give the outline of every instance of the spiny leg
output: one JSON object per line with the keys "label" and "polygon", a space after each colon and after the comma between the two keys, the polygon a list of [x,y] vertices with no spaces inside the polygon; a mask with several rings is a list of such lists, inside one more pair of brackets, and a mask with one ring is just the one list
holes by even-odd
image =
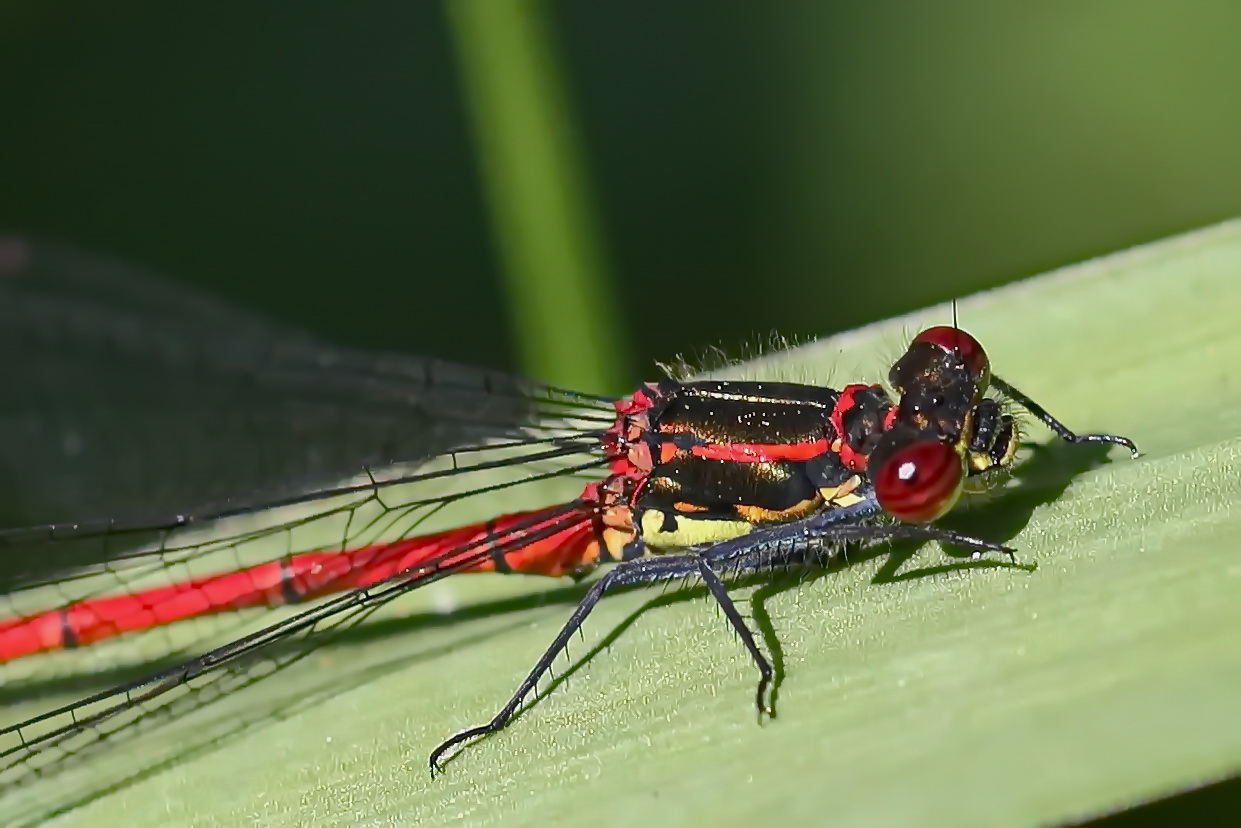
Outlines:
{"label": "spiny leg", "polygon": [[508,724],[524,700],[534,689],[601,598],[608,592],[621,587],[645,584],[701,574],[698,555],[691,554],[633,560],[620,565],[608,573],[592,586],[564,626],[507,703],[488,723],[462,730],[439,745],[430,755],[429,762],[432,773],[442,769],[440,759],[448,750],[471,739],[497,732]]}
{"label": "spiny leg", "polygon": [[756,704],[760,717],[765,714],[771,716],[775,715],[772,709],[766,702],[766,690],[773,680],[774,672],[772,665],[760,649],[753,634],[729,594],[725,585],[705,559],[697,557],[699,572],[705,584],[724,612],[725,616],[740,638],[743,644],[750,653],[759,671],[760,677],[756,693]]}
{"label": "spiny leg", "polygon": [[908,540],[917,541],[935,541],[969,549],[975,559],[987,552],[997,552],[1007,556],[1010,562],[1016,564],[1015,550],[1006,545],[930,524],[877,523],[861,525],[838,525],[822,530],[821,538],[844,543],[879,540],[888,541]]}
{"label": "spiny leg", "polygon": [[798,522],[763,526],[742,537],[712,544],[701,551],[705,563],[718,572],[728,568],[749,572],[759,568],[802,563],[797,557],[805,553],[808,541],[832,542],[844,544],[876,540],[933,540],[969,549],[976,555],[991,552],[1001,553],[1014,560],[1014,550],[1006,545],[931,524],[913,524],[886,522],[864,523],[856,522],[880,513],[872,498],[855,505],[832,510]]}
{"label": "spiny leg", "polygon": [[[844,522],[859,517],[842,509],[797,523],[761,527],[743,537],[714,544],[703,550],[698,561],[700,576],[750,653],[760,673],[760,679],[756,692],[756,706],[760,714],[775,715],[766,701],[766,692],[773,679],[773,667],[758,646],[754,636],[732,600],[718,573],[725,569],[734,574],[751,573],[789,565],[807,566],[806,552],[809,544],[825,541],[847,543],[875,540],[933,540],[971,549],[976,556],[986,552],[1000,552],[1015,562],[1014,550],[1004,545],[937,526],[893,523],[860,524]],[[872,511],[864,506],[858,511],[864,514]]]}
{"label": "spiny leg", "polygon": [[758,571],[790,563],[802,563],[807,542],[824,540],[844,543],[869,540],[936,540],[970,548],[976,552],[995,551],[1012,556],[1013,551],[1006,546],[935,526],[885,523],[861,524],[846,522],[878,511],[871,500],[852,507],[837,509],[801,522],[761,527],[741,538],[719,542],[695,553],[633,560],[618,566],[593,585],[554,640],[507,703],[488,723],[462,730],[439,745],[428,758],[432,773],[441,769],[441,758],[451,749],[471,739],[495,733],[507,725],[599,601],[607,593],[618,588],[700,575],[750,653],[761,674],[755,701],[761,713],[766,709],[764,694],[775,673],[717,573],[725,569],[739,573]]}
{"label": "spiny leg", "polygon": [[1099,443],[1119,445],[1128,449],[1134,458],[1140,457],[1140,453],[1132,440],[1126,437],[1110,434],[1076,434],[1051,414],[1047,410],[1010,384],[998,377],[992,376],[990,384],[1025,409],[1067,443]]}

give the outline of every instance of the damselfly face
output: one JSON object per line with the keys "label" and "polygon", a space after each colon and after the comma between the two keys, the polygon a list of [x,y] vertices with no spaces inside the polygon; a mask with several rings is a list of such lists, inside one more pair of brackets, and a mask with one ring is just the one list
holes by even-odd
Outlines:
{"label": "damselfly face", "polygon": [[880,503],[888,513],[908,522],[925,523],[941,517],[955,506],[970,477],[992,476],[1012,464],[1017,450],[1016,428],[1012,416],[1002,411],[999,402],[986,396],[991,378],[990,362],[980,342],[960,328],[941,326],[921,331],[891,369],[889,380],[900,396],[883,437],[870,456],[867,468]]}

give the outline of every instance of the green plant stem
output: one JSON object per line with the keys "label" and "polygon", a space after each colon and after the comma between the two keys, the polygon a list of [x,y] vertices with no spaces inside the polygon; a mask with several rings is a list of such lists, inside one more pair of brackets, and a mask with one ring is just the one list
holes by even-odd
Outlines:
{"label": "green plant stem", "polygon": [[496,238],[523,370],[542,380],[582,389],[617,389],[628,379],[623,345],[609,293],[611,284],[585,166],[543,3],[538,0],[449,0],[446,4],[448,24],[456,46],[467,107],[472,122],[482,180]]}

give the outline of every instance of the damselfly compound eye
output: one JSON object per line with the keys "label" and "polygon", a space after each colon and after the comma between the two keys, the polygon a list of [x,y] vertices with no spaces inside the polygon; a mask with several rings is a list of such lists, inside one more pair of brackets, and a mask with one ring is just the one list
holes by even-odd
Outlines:
{"label": "damselfly compound eye", "polygon": [[965,461],[962,456],[947,443],[934,440],[923,440],[911,443],[889,455],[873,473],[873,483],[877,499],[884,510],[900,520],[910,523],[926,523],[939,518],[951,509],[960,496],[966,475]]}
{"label": "damselfly compound eye", "polygon": [[925,330],[916,336],[912,342],[932,344],[959,358],[969,371],[973,380],[981,387],[986,387],[990,378],[989,359],[983,347],[973,336],[961,329],[951,326],[937,326]]}

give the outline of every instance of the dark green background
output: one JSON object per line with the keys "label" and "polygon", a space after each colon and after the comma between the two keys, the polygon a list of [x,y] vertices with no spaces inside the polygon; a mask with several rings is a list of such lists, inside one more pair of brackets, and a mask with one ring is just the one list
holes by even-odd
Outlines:
{"label": "dark green background", "polygon": [[[651,362],[719,343],[736,352],[773,330],[798,337],[829,332],[1241,213],[1241,3],[1225,2],[903,0],[899,2],[558,3],[550,6],[614,274],[612,312],[627,318],[632,374],[650,374]],[[509,329],[443,7],[429,0],[355,3],[9,0],[0,9],[0,223],[121,256],[343,341],[510,368]]]}

